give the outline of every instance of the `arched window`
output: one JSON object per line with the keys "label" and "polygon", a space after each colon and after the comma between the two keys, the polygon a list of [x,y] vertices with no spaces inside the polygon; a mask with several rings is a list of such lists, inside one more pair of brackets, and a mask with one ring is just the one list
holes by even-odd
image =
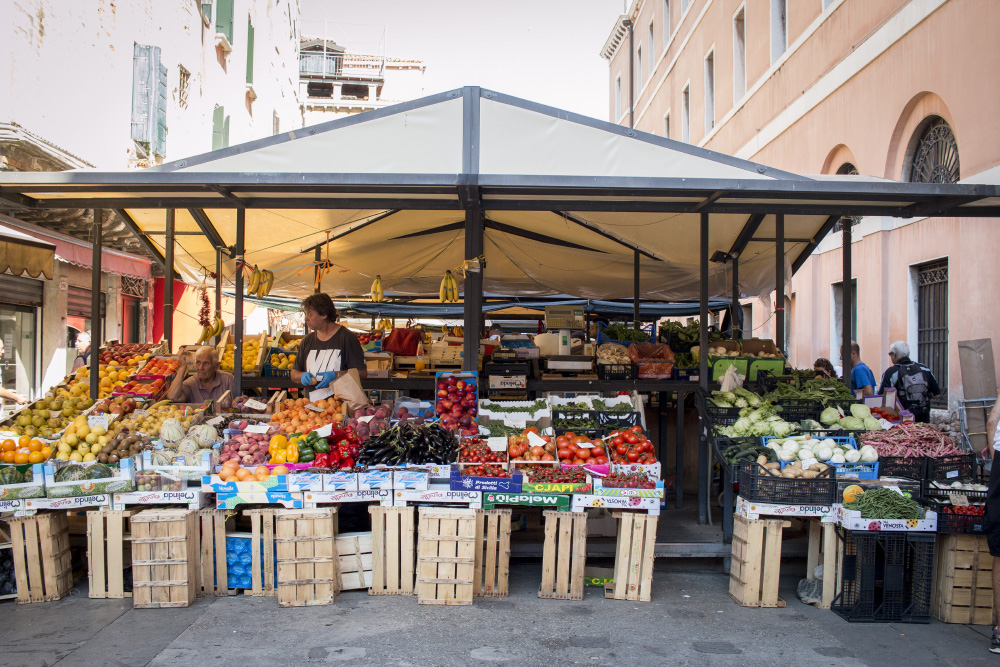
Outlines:
{"label": "arched window", "polygon": [[927,119],[919,128],[915,136],[920,137],[913,143],[912,156],[908,177],[910,182],[927,183],[954,183],[960,180],[960,162],[955,135],[946,121],[938,116],[934,116]]}
{"label": "arched window", "polygon": [[[859,172],[855,165],[849,162],[845,162],[837,171],[837,175],[859,175]],[[858,216],[853,216],[848,218],[841,218],[834,226],[831,233],[838,233],[842,231],[844,219],[850,220],[851,228],[859,223],[861,218]]]}

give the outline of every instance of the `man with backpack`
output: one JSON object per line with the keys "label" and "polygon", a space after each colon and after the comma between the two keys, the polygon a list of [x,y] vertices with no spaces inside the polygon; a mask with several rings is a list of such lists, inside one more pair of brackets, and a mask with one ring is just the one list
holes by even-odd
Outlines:
{"label": "man with backpack", "polygon": [[909,357],[910,349],[905,341],[896,341],[890,346],[889,357],[893,364],[884,372],[878,393],[884,393],[886,389],[891,387],[897,390],[900,403],[914,415],[916,422],[929,422],[930,400],[941,393],[938,383],[931,370],[925,365],[912,361]]}

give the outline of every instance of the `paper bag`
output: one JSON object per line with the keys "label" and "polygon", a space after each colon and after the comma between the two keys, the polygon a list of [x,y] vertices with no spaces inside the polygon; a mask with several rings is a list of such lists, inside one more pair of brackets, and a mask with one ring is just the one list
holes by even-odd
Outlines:
{"label": "paper bag", "polygon": [[349,369],[346,373],[335,380],[331,386],[334,396],[344,401],[351,412],[367,405],[368,401],[367,397],[360,384],[360,376],[357,369]]}

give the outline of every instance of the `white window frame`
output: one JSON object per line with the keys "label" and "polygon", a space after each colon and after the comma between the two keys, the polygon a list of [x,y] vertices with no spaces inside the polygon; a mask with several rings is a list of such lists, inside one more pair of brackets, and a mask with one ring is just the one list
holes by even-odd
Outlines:
{"label": "white window frame", "polygon": [[690,80],[688,80],[682,89],[681,106],[681,142],[690,143]]}
{"label": "white window frame", "polygon": [[655,46],[655,19],[651,19],[648,26],[648,44],[647,48],[649,57],[647,66],[648,72],[648,76],[651,80],[655,69],[656,60],[652,55],[656,53]]}
{"label": "white window frame", "polygon": [[715,124],[715,47],[714,43],[704,57],[704,117],[705,125],[704,136],[708,136],[714,128]]}
{"label": "white window frame", "polygon": [[691,6],[691,0],[681,0],[681,14],[682,20]]}
{"label": "white window frame", "polygon": [[622,91],[621,74],[619,73],[615,81],[615,121],[617,122],[621,120],[622,116]]}
{"label": "white window frame", "polygon": [[[744,2],[733,15],[733,78],[734,106],[746,96],[747,88],[746,43],[746,6]],[[742,40],[740,34],[740,28],[742,28]]]}
{"label": "white window frame", "polygon": [[664,52],[669,44],[669,42],[671,31],[670,0],[663,0],[663,38]]}
{"label": "white window frame", "polygon": [[668,108],[667,112],[664,115],[664,137],[668,139],[670,138],[670,130],[671,110]]}
{"label": "white window frame", "polygon": [[788,45],[787,24],[788,4],[787,0],[771,0],[770,5],[770,64],[773,65],[787,51]]}

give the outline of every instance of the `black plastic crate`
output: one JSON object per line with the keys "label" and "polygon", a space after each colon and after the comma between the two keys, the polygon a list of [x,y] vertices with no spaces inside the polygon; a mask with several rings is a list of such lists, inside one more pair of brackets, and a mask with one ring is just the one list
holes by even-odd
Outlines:
{"label": "black plastic crate", "polygon": [[773,392],[779,384],[785,384],[796,385],[796,376],[792,375],[773,375],[767,371],[759,371],[755,384],[756,392],[761,395],[767,394]]}
{"label": "black plastic crate", "polygon": [[600,429],[592,429],[588,428],[584,429],[578,428],[571,428],[567,429],[554,429],[554,433],[558,436],[568,433],[572,433],[576,436],[585,436],[592,440],[604,437],[603,436],[605,432]]}
{"label": "black plastic crate", "polygon": [[[950,487],[950,483],[957,480],[942,480],[924,479],[921,484],[921,498],[933,501],[940,501],[948,499],[951,494],[959,494],[965,496],[970,504],[985,504],[988,492],[965,489],[954,489]],[[961,480],[965,484],[988,485],[988,478],[975,477],[974,478]],[[938,482],[941,486],[934,484]]]}
{"label": "black plastic crate", "polygon": [[830,609],[849,622],[870,622],[929,623],[930,619],[936,534],[885,531],[838,531],[843,547],[839,590]]}
{"label": "black plastic crate", "polygon": [[635,412],[598,411],[598,427],[607,432],[619,429],[626,429],[635,426],[641,425],[640,413]]}
{"label": "black plastic crate", "polygon": [[713,427],[733,425],[740,417],[740,408],[732,407],[721,407],[714,405],[708,400],[705,406],[705,413],[710,423]]}
{"label": "black plastic crate", "polygon": [[658,337],[659,342],[668,345],[672,352],[689,352],[695,346],[699,345],[699,342],[691,343],[685,343],[681,341],[676,333],[674,332],[665,333],[661,332]]}
{"label": "black plastic crate", "polygon": [[957,481],[961,479],[969,479],[979,476],[979,466],[975,454],[971,452],[967,454],[954,455],[939,457],[927,457],[926,479],[935,480]]}
{"label": "black plastic crate", "polygon": [[973,515],[959,514],[943,511],[948,506],[942,505],[931,505],[937,514],[937,533],[944,534],[984,535],[984,515],[980,516]]}
{"label": "black plastic crate", "polygon": [[631,363],[605,363],[597,362],[597,372],[599,380],[604,381],[634,381],[636,376],[635,365]]}
{"label": "black plastic crate", "polygon": [[[677,380],[692,381],[692,379],[700,376],[700,368],[683,368],[675,367],[674,372],[675,377]],[[711,372],[710,368],[709,372]]]}
{"label": "black plastic crate", "polygon": [[881,477],[901,477],[916,480],[923,480],[926,475],[926,471],[927,461],[926,457],[901,457],[879,456],[879,473]]}
{"label": "black plastic crate", "polygon": [[741,445],[756,445],[763,446],[762,438],[756,436],[738,437],[724,437],[719,436],[711,438],[715,449],[715,455],[720,464],[723,468],[727,469],[730,481],[738,481],[740,463],[730,463],[724,459],[724,453],[729,447]]}
{"label": "black plastic crate", "polygon": [[598,415],[600,411],[594,410],[576,410],[552,409],[552,424],[556,432],[592,430],[599,430]]}
{"label": "black plastic crate", "polygon": [[766,503],[796,505],[832,505],[837,499],[837,479],[830,468],[830,476],[824,476],[811,479],[794,479],[772,476],[761,466],[755,462],[751,464],[742,464],[739,469],[740,495],[748,501]]}
{"label": "black plastic crate", "polygon": [[777,400],[775,404],[779,407],[779,416],[785,421],[794,423],[809,419],[818,421],[823,409],[822,405],[818,400],[795,398],[783,398]]}

